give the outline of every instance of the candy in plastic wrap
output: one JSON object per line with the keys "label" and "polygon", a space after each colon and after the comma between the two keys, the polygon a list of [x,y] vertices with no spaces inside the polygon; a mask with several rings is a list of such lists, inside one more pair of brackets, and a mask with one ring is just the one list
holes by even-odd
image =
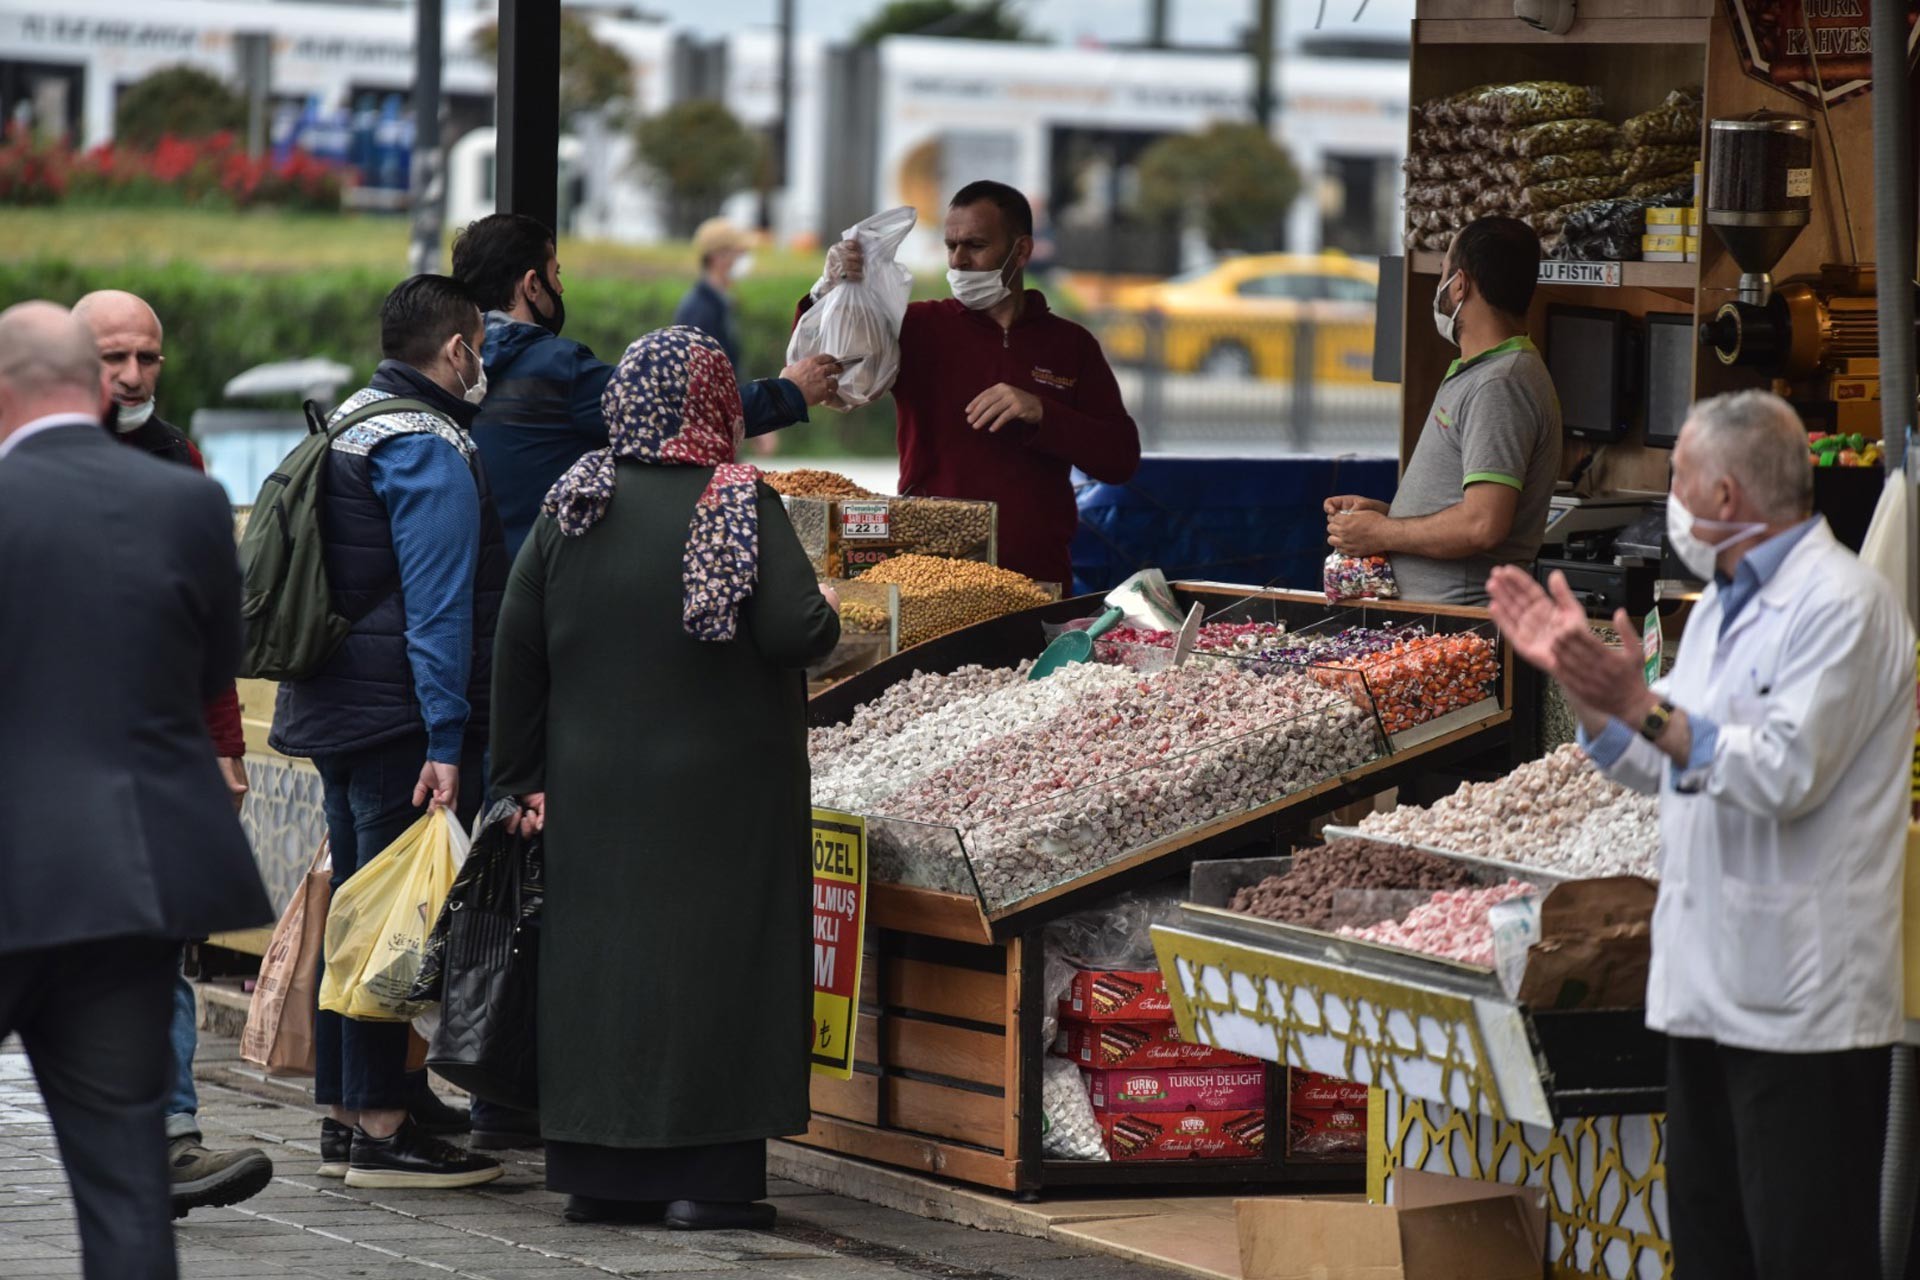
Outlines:
{"label": "candy in plastic wrap", "polygon": [[1349,556],[1335,551],[1326,558],[1323,569],[1323,587],[1329,604],[1352,599],[1398,599],[1399,591],[1390,562],[1386,556]]}
{"label": "candy in plastic wrap", "polygon": [[1699,147],[1701,132],[1701,90],[1697,87],[1670,92],[1660,106],[1627,119],[1620,128],[1628,144],[1635,146],[1684,143]]}

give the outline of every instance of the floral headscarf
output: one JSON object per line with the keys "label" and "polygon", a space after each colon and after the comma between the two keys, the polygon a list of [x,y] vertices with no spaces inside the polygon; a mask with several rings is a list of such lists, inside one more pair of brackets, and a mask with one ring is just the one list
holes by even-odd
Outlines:
{"label": "floral headscarf", "polygon": [[758,553],[757,468],[733,463],[744,432],[744,415],[733,367],[717,341],[697,329],[678,326],[645,334],[628,348],[605,389],[601,403],[611,446],[584,455],[547,494],[542,507],[567,537],[580,537],[603,517],[614,496],[617,458],[658,465],[713,466],[714,475],[694,507],[683,560],[683,629],[703,641],[729,641],[737,634],[739,607],[756,585]]}

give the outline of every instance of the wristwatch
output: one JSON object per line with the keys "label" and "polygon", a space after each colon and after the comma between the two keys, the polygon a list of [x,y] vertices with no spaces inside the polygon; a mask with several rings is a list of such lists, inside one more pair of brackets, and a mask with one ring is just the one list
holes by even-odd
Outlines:
{"label": "wristwatch", "polygon": [[1650,742],[1657,742],[1668,726],[1676,708],[1673,703],[1662,699],[1648,712],[1639,727],[1639,734]]}

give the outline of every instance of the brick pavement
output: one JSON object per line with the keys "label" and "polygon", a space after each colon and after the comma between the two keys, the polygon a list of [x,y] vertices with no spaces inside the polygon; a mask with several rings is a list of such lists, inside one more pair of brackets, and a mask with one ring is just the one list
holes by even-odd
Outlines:
{"label": "brick pavement", "polygon": [[[233,1040],[205,1036],[199,1060],[202,1125],[214,1147],[259,1145],[275,1160],[276,1178],[259,1196],[233,1208],[195,1211],[175,1228],[182,1277],[209,1280],[582,1280],[594,1276],[713,1275],[731,1280],[875,1280],[882,1277],[930,1277],[939,1280],[1163,1280],[1172,1273],[1086,1252],[1085,1247],[938,1223],[782,1181],[769,1188],[781,1219],[773,1232],[680,1233],[658,1228],[566,1224],[560,1215],[564,1197],[546,1190],[537,1153],[511,1153],[507,1176],[487,1186],[461,1191],[358,1191],[316,1176],[319,1110],[281,1091],[271,1096],[235,1087]],[[25,1058],[16,1042],[0,1048],[0,1275],[15,1280],[80,1277],[73,1213],[55,1143]]]}

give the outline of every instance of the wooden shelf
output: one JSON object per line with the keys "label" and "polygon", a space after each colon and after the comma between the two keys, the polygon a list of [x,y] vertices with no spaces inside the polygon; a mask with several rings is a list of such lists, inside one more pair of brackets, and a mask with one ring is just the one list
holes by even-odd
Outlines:
{"label": "wooden shelf", "polygon": [[[1697,286],[1700,266],[1698,262],[1630,262],[1621,263],[1621,284],[1617,286],[1583,285],[1561,282],[1544,286],[1554,288],[1641,288],[1665,291],[1694,290]],[[1444,255],[1437,251],[1421,250],[1409,254],[1414,272],[1437,275],[1441,273]]]}

